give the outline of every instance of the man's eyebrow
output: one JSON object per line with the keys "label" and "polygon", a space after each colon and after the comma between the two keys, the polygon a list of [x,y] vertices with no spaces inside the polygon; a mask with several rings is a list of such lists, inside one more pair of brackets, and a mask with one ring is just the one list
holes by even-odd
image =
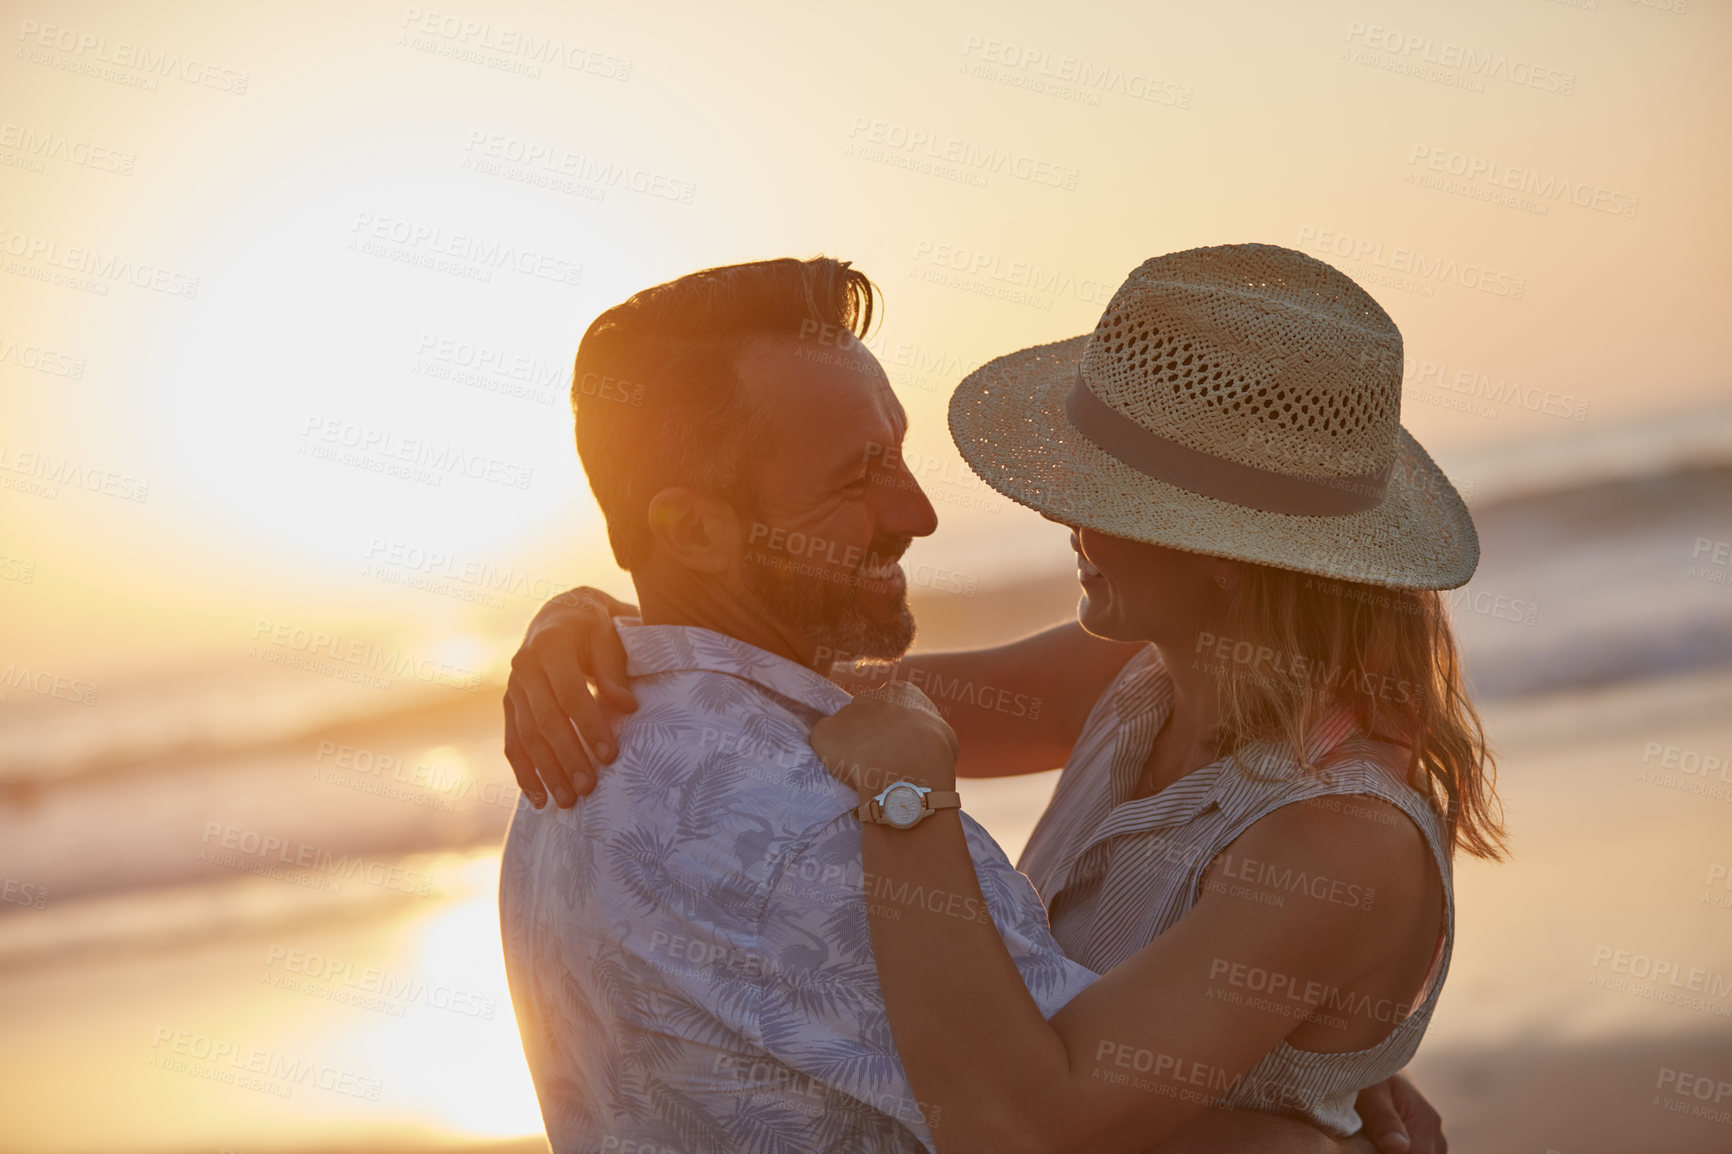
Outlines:
{"label": "man's eyebrow", "polygon": [[870,438],[860,443],[855,451],[845,454],[840,454],[830,470],[830,475],[838,479],[851,479],[862,467],[895,459],[905,438],[906,423],[902,422],[899,426],[893,428],[893,439],[885,440]]}
{"label": "man's eyebrow", "polygon": [[872,450],[873,442],[868,441],[861,448],[837,455],[835,462],[830,468],[827,475],[836,479],[850,478],[855,474],[876,455]]}

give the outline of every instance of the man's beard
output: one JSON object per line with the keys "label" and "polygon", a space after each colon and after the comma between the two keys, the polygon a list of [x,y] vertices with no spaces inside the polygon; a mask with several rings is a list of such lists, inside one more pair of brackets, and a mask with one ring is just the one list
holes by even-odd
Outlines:
{"label": "man's beard", "polygon": [[[914,637],[915,624],[905,596],[887,621],[870,616],[859,604],[864,580],[857,571],[813,573],[811,566],[755,550],[748,552],[742,575],[745,587],[772,619],[799,632],[819,645],[819,654],[835,661],[851,662],[857,659],[896,660],[906,652]],[[907,539],[875,542],[864,563],[898,556],[907,548]]]}

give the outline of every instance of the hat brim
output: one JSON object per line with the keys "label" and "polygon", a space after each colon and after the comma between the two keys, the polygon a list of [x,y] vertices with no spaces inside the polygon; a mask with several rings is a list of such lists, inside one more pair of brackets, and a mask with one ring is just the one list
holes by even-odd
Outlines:
{"label": "hat brim", "polygon": [[1306,516],[1268,512],[1204,496],[1152,477],[1116,459],[1080,433],[1065,414],[1064,398],[1077,374],[1089,336],[1024,349],[986,363],[959,383],[949,405],[949,430],[964,460],[993,490],[1054,520],[1137,541],[1339,579],[1407,590],[1447,590],[1467,583],[1477,566],[1480,543],[1466,506],[1447,478],[1406,430],[1399,429],[1396,459],[1384,500],[1365,512],[1338,516]]}

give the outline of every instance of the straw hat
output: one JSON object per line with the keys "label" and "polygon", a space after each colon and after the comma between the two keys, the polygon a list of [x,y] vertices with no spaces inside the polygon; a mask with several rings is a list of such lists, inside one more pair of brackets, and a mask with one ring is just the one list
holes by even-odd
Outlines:
{"label": "straw hat", "polygon": [[1449,481],[1399,422],[1403,343],[1394,322],[1366,292],[1337,269],[1301,253],[1272,245],[1241,244],[1187,250],[1153,258],[1130,274],[1090,335],[1021,350],[987,363],[963,380],[950,400],[950,430],[963,458],[993,489],[1056,520],[1143,542],[1393,588],[1446,589],[1465,584],[1478,564],[1478,539],[1468,511]]}

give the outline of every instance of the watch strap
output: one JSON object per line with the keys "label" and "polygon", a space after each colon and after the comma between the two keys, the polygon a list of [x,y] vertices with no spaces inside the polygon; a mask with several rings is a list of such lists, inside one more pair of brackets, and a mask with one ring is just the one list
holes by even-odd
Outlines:
{"label": "watch strap", "polygon": [[944,808],[961,808],[961,797],[958,791],[938,791],[934,790],[925,794],[925,809],[929,812]]}

